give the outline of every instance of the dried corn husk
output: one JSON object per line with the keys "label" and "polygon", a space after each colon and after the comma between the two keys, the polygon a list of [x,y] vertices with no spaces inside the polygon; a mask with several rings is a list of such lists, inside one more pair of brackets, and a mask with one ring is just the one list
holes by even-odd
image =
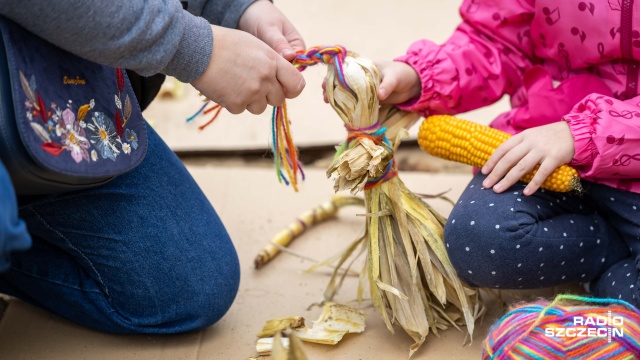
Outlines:
{"label": "dried corn husk", "polygon": [[318,320],[314,321],[312,328],[302,327],[292,328],[292,332],[303,341],[324,344],[334,345],[338,343],[346,333],[359,333],[364,331],[365,325],[366,314],[360,310],[352,308],[348,306],[330,302],[326,302],[323,308],[323,311]]}
{"label": "dried corn husk", "polygon": [[265,338],[261,338],[257,340],[256,349],[260,356],[270,355],[274,350],[274,348],[278,347],[282,347],[288,350],[290,343],[289,338],[285,338],[281,337],[280,332],[277,332],[274,337]]}
{"label": "dried corn husk", "polygon": [[[271,360],[308,360],[303,350],[303,346],[301,341],[297,338],[295,334],[290,334],[288,339],[283,338],[279,332],[274,339],[274,346],[271,355]],[[284,340],[288,340],[288,346],[284,346]],[[282,342],[280,341],[282,338]]]}
{"label": "dried corn husk", "polygon": [[290,328],[296,329],[305,326],[305,321],[303,317],[297,316],[289,317],[270,320],[265,323],[261,332],[256,335],[259,338],[271,337],[278,333]]}
{"label": "dried corn husk", "polygon": [[280,253],[280,249],[287,246],[299,236],[314,225],[325,221],[335,217],[341,207],[354,205],[363,206],[365,201],[361,197],[338,195],[334,195],[331,200],[324,203],[319,206],[304,213],[300,216],[286,228],[276,234],[272,239],[258,254],[254,260],[254,265],[257,270],[265,265]]}
{"label": "dried corn husk", "polygon": [[332,302],[325,302],[320,316],[313,324],[311,328],[307,327],[303,318],[298,316],[275,319],[267,321],[258,335],[259,339],[256,348],[260,355],[268,354],[271,350],[279,342],[275,340],[279,334],[284,333],[290,337],[302,341],[330,345],[334,345],[341,341],[344,335],[348,333],[359,333],[364,331],[366,314],[360,310],[344,305]]}
{"label": "dried corn husk", "polygon": [[[464,319],[469,335],[473,333],[475,319],[484,311],[476,291],[462,284],[449,260],[442,238],[445,219],[406,187],[398,177],[393,178],[365,191],[365,200],[367,211],[366,235],[352,244],[337,260],[337,268],[343,266],[359,247],[367,254],[365,269],[369,282],[373,304],[384,320],[389,330],[393,332],[393,324],[399,324],[415,341],[410,350],[409,357],[421,346],[430,331],[437,332],[450,326],[458,327],[459,319]],[[380,75],[374,63],[351,52],[342,65],[347,83],[351,89],[345,89],[337,79],[334,67],[329,67],[327,78],[327,96],[330,103],[348,128],[369,128],[379,121],[381,126],[386,128],[387,143],[378,144],[365,137],[354,140],[345,151],[338,155],[326,173],[334,180],[334,190],[339,191],[347,190],[354,194],[364,190],[366,182],[380,176],[392,160],[394,152],[409,128],[418,120],[419,116],[390,107],[379,107],[377,97]],[[331,300],[339,287],[339,271],[336,269],[325,294],[326,300]],[[362,298],[363,288],[361,283],[357,297]]]}

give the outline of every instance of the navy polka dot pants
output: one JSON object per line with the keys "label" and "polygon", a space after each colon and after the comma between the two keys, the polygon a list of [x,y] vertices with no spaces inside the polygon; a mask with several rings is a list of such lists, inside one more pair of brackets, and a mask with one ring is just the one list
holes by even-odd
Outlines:
{"label": "navy polka dot pants", "polygon": [[554,286],[569,283],[590,283],[590,290],[594,296],[621,299],[640,306],[640,194],[628,192],[597,184],[583,181],[584,193],[578,195],[540,190],[530,196],[523,196],[524,184],[518,183],[506,192],[498,194],[481,186],[485,176],[478,173],[464,191],[449,217],[446,225],[444,238],[449,256],[460,278],[471,286],[510,289],[528,289]]}

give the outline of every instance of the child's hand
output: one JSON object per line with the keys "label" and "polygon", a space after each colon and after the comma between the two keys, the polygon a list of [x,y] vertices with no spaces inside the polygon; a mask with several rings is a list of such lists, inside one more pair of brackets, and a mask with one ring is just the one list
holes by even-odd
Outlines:
{"label": "child's hand", "polygon": [[489,174],[483,182],[483,187],[492,188],[497,193],[503,192],[532,170],[540,163],[540,167],[531,181],[524,189],[523,194],[530,195],[534,193],[551,173],[559,166],[569,163],[573,158],[575,150],[574,140],[568,124],[564,121],[528,129],[510,138],[497,148],[481,170],[484,175]]}
{"label": "child's hand", "polygon": [[381,104],[400,104],[420,96],[421,92],[421,81],[416,71],[409,65],[402,62],[389,61],[385,62],[375,62],[380,70],[382,79],[378,92],[378,96]]}
{"label": "child's hand", "polygon": [[292,24],[280,11],[272,2],[264,0],[258,0],[248,7],[241,17],[238,25],[238,29],[245,31],[255,36],[273,48],[278,53],[290,61],[294,59],[296,51],[303,51],[306,49],[305,44],[300,34]]}
{"label": "child's hand", "polygon": [[191,84],[203,95],[221,105],[233,114],[239,114],[246,109],[255,114],[260,114],[266,109],[267,105],[277,106],[282,104],[285,98],[294,98],[300,94],[305,85],[305,80],[292,64],[259,39],[245,32],[212,25],[214,36],[212,56],[208,66],[200,77]]}
{"label": "child's hand", "polygon": [[[420,96],[421,90],[421,81],[416,71],[408,64],[400,62],[376,62],[376,66],[380,69],[382,79],[378,92],[378,97],[381,104],[399,104]],[[328,104],[328,99],[326,95],[326,77],[322,84],[324,100]]]}

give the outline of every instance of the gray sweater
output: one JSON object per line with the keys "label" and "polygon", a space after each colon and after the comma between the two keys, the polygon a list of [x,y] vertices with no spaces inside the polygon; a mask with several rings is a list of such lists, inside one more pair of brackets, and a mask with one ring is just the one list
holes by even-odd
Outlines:
{"label": "gray sweater", "polygon": [[0,14],[18,23],[35,34],[68,51],[95,62],[111,66],[127,68],[146,76],[161,73],[173,76],[184,82],[190,82],[198,78],[206,68],[211,57],[213,37],[209,23],[236,29],[240,17],[244,11],[254,0],[190,0],[185,12],[179,0],[0,0]]}

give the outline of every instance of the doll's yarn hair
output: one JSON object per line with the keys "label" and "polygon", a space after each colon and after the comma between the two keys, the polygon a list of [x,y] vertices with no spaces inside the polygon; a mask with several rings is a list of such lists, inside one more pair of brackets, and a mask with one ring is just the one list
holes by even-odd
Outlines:
{"label": "doll's yarn hair", "polygon": [[552,301],[542,300],[532,303],[520,303],[515,305],[501,318],[491,328],[483,346],[483,359],[599,359],[640,359],[640,311],[625,301],[614,299],[602,299],[569,295],[559,295]]}

